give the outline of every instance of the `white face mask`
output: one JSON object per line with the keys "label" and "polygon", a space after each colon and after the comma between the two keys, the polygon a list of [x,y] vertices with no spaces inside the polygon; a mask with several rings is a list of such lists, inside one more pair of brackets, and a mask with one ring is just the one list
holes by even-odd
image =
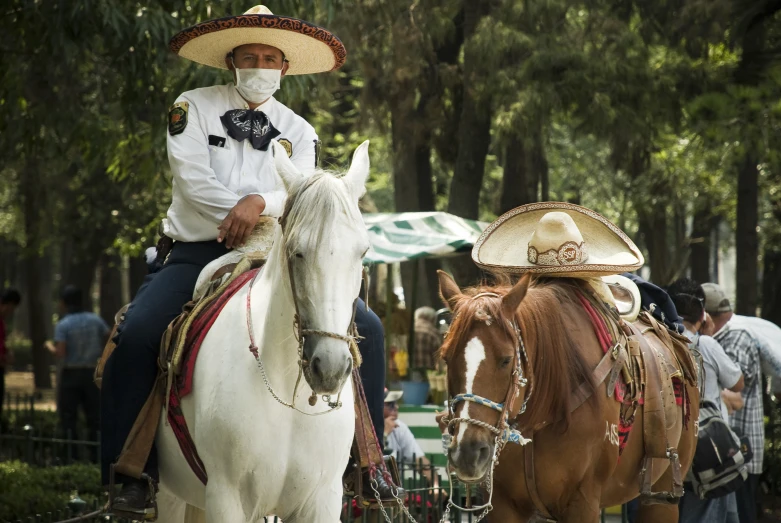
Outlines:
{"label": "white face mask", "polygon": [[248,69],[242,69],[236,68],[234,63],[236,78],[236,87],[240,94],[248,101],[254,103],[260,103],[265,101],[271,97],[280,87],[281,77],[281,69],[260,69],[256,68]]}

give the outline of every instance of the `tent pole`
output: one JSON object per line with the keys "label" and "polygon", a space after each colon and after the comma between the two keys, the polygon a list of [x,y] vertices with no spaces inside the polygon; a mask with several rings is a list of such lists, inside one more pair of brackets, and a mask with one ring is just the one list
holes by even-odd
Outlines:
{"label": "tent pole", "polygon": [[390,370],[391,352],[390,338],[393,300],[393,283],[392,264],[385,264],[386,270],[386,294],[385,298],[386,304],[385,310],[384,327],[385,334],[384,339],[385,345],[386,385],[388,384],[391,376]]}
{"label": "tent pole", "polygon": [[408,333],[408,370],[410,378],[412,378],[413,362],[414,362],[415,340],[414,326],[415,322],[414,317],[414,313],[417,307],[418,287],[420,267],[420,258],[411,261],[413,266],[412,285],[409,302],[407,303],[409,315]]}

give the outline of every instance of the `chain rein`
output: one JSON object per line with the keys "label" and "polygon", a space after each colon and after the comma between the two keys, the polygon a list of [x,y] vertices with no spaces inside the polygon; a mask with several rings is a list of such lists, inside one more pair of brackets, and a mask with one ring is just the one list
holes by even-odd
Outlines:
{"label": "chain rein", "polygon": [[[355,320],[357,310],[358,298],[354,301],[351,321],[348,335],[313,329],[302,329],[298,303],[296,299],[296,288],[291,259],[287,265],[295,311],[293,323],[295,336],[298,343],[298,373],[291,401],[287,402],[280,398],[271,385],[257,346],[255,340],[251,314],[251,298],[253,285],[262,271],[258,270],[250,282],[247,294],[246,309],[247,326],[250,340],[249,350],[256,360],[266,387],[274,399],[282,405],[309,416],[318,416],[329,413],[342,407],[341,396],[342,389],[338,392],[336,400],[332,401],[330,395],[323,395],[322,400],[329,406],[327,410],[314,413],[303,411],[295,406],[295,399],[304,371],[304,367],[310,363],[304,356],[304,345],[307,336],[315,336],[326,337],[347,342],[354,364],[359,364],[360,358],[357,345],[358,335]],[[313,392],[308,401],[310,406],[315,406],[317,399],[317,393]]]}

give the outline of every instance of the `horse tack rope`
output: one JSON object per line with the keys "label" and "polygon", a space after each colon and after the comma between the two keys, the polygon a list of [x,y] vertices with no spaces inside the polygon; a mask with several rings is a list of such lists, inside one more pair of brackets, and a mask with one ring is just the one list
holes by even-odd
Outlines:
{"label": "horse tack rope", "polygon": [[[249,349],[256,361],[266,388],[274,399],[282,405],[307,416],[318,416],[329,413],[342,407],[341,394],[344,384],[337,395],[336,401],[332,401],[330,395],[323,395],[322,400],[328,405],[329,409],[320,412],[312,413],[301,410],[295,406],[295,401],[305,366],[309,364],[304,354],[304,346],[307,336],[315,336],[326,337],[347,342],[355,366],[360,365],[361,359],[357,344],[359,337],[355,320],[357,310],[358,298],[354,302],[348,336],[328,331],[303,328],[296,298],[296,288],[294,274],[290,260],[287,265],[295,311],[293,323],[295,335],[298,345],[298,373],[293,392],[291,401],[286,403],[274,390],[269,379],[255,342],[254,331],[252,323],[251,306],[252,287],[262,270],[258,270],[250,282],[248,289],[246,303],[246,312],[247,326],[250,340]],[[310,406],[315,406],[317,399],[317,393],[313,392],[308,401]]]}
{"label": "horse tack rope", "polygon": [[[529,368],[529,361],[521,331],[515,317],[510,324],[516,338],[514,358],[513,382],[508,389],[504,402],[498,403],[494,401],[472,393],[456,394],[449,405],[450,416],[442,419],[447,422],[447,431],[443,436],[443,442],[447,448],[451,445],[455,425],[461,422],[465,422],[487,430],[495,436],[491,468],[489,469],[486,480],[489,499],[485,504],[473,507],[460,507],[453,502],[453,487],[454,481],[450,481],[450,491],[446,509],[440,521],[445,523],[448,519],[451,508],[454,507],[463,512],[474,512],[483,511],[474,520],[478,522],[485,518],[493,508],[492,504],[494,473],[502,450],[507,443],[515,443],[523,446],[531,442],[531,439],[525,438],[519,429],[512,428],[509,417],[521,389],[529,385],[529,391],[525,396],[519,414],[524,414],[533,389],[529,379],[524,376],[524,364]],[[495,426],[482,421],[469,418],[455,417],[455,406],[460,402],[471,402],[500,412],[500,418]],[[483,297],[491,297],[502,298],[499,294],[488,292],[475,295],[472,299]]]}

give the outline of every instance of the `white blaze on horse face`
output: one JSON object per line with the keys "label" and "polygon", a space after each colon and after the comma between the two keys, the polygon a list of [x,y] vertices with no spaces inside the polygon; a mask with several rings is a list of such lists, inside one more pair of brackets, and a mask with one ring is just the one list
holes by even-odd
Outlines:
{"label": "white blaze on horse face", "polygon": [[[485,358],[485,349],[481,340],[477,337],[473,337],[466,345],[465,350],[466,374],[465,379],[466,387],[465,394],[473,394],[474,380],[480,365]],[[459,423],[458,442],[461,442],[469,423]],[[471,402],[465,401],[461,418],[470,419],[469,410]]]}

